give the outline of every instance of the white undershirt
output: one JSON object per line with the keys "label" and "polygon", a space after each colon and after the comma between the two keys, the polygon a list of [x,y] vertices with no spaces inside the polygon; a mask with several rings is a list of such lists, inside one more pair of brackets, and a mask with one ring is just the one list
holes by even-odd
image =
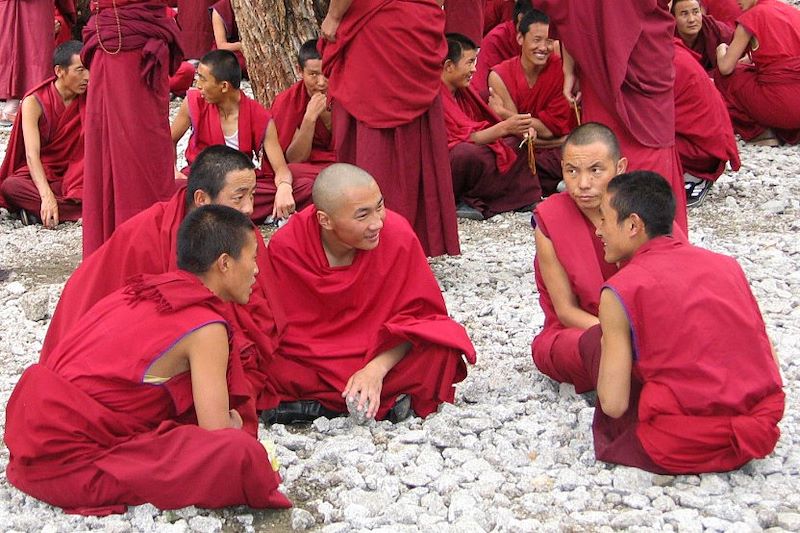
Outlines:
{"label": "white undershirt", "polygon": [[237,150],[239,149],[239,145],[238,130],[229,136],[224,135],[225,145],[229,147]]}

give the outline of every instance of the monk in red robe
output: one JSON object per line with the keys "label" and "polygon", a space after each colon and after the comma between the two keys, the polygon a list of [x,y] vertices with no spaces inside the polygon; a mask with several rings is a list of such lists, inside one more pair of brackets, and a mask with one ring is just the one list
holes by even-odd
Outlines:
{"label": "monk in red robe", "polygon": [[[738,19],[731,46],[723,45],[718,46],[718,69],[715,73],[715,81],[727,102],[735,130],[746,140],[772,146],[781,141],[791,144],[800,143],[800,12],[797,8],[775,0],[739,0],[745,12]],[[739,59],[747,54],[753,64],[739,64]]]}
{"label": "monk in red robe", "polygon": [[562,178],[560,161],[561,147],[565,137],[577,125],[576,116],[563,94],[563,74],[561,58],[553,53],[554,41],[549,38],[549,18],[542,12],[534,9],[525,15],[519,24],[517,38],[522,47],[521,55],[505,61],[494,67],[489,76],[489,86],[493,89],[488,103],[499,117],[504,119],[518,113],[530,114],[536,134],[535,144],[536,148],[535,157],[538,178],[546,195],[553,194]]}
{"label": "monk in red robe", "polygon": [[570,102],[582,103],[582,120],[599,122],[608,126],[614,131],[629,162],[629,168],[654,170],[667,177],[674,189],[678,203],[676,219],[679,227],[686,232],[688,225],[686,212],[683,174],[675,144],[675,136],[673,43],[674,21],[667,8],[667,0],[639,0],[635,2],[614,2],[612,6],[600,0],[537,0],[537,7],[548,14],[562,44],[565,80],[564,93]]}
{"label": "monk in red robe", "polygon": [[521,145],[537,137],[534,121],[530,114],[515,113],[502,120],[480,98],[471,88],[470,83],[475,70],[477,51],[474,43],[465,36],[457,34],[448,34],[448,56],[443,66],[441,93],[444,107],[454,194],[458,203],[457,215],[462,218],[482,220],[503,212],[519,209],[530,209],[541,200],[541,188],[538,178],[534,176],[529,165],[528,148],[522,149]]}
{"label": "monk in red robe", "polygon": [[[175,270],[178,227],[188,212],[201,205],[218,204],[232,207],[250,216],[253,208],[253,196],[256,180],[252,162],[240,152],[224,146],[213,146],[201,153],[195,161],[193,171],[185,187],[181,187],[169,201],[156,204],[122,225],[100,249],[82,262],[66,283],[43,344],[40,363],[47,363],[58,345],[78,321],[101,299],[123,286],[130,277],[141,274],[158,274]],[[259,359],[271,356],[271,345],[268,336],[271,312],[267,303],[261,274],[246,307],[238,307],[233,310],[236,320],[231,327],[244,333],[240,348],[242,364],[255,394],[263,389],[263,377],[258,369]],[[258,230],[253,230],[259,242],[259,267],[263,273],[265,262],[265,248]],[[258,420],[245,418],[245,428],[255,434]]]}
{"label": "monk in red robe", "polygon": [[480,47],[482,38],[484,34],[484,18],[487,0],[443,0],[443,6],[446,18],[445,27],[445,33],[458,33],[468,37]]}
{"label": "monk in red robe", "polygon": [[163,3],[153,0],[100,0],[84,30],[83,64],[92,71],[93,89],[88,95],[85,125],[85,145],[93,147],[85,153],[83,220],[83,257],[87,257],[107,240],[118,225],[156,202],[168,199],[174,191],[173,152],[169,135],[169,75],[175,72],[182,59],[176,24],[167,18]]}
{"label": "monk in red robe", "polygon": [[57,47],[53,57],[55,77],[47,80],[30,92],[23,101],[20,113],[12,131],[4,161],[0,167],[0,205],[19,211],[24,224],[39,220],[48,228],[54,228],[62,221],[73,221],[81,218],[81,200],[83,180],[83,131],[82,124],[89,73],[80,60],[81,42],[69,41]]}
{"label": "monk in red robe", "polygon": [[600,290],[604,281],[618,271],[617,266],[604,262],[602,244],[595,234],[595,229],[601,219],[600,203],[607,184],[616,175],[626,171],[627,161],[620,153],[620,147],[612,131],[599,123],[587,123],[577,128],[568,136],[563,148],[562,166],[566,191],[550,196],[535,208],[534,215],[536,253],[534,261],[535,278],[539,294],[539,302],[545,316],[543,329],[534,339],[531,345],[533,360],[540,372],[559,382],[572,383],[579,394],[595,389],[595,384],[589,371],[584,368],[579,348],[581,340],[588,329],[599,323],[597,316]]}
{"label": "monk in red robe", "polygon": [[72,39],[72,28],[77,22],[77,9],[74,0],[55,0],[55,39],[54,44],[56,47]]}
{"label": "monk in red robe", "polygon": [[54,48],[54,5],[52,0],[5,0],[0,3],[0,62],[0,101],[6,101],[0,112],[0,122],[9,125],[15,121],[20,99],[50,75],[52,71],[51,61]]}
{"label": "monk in red robe", "polygon": [[741,15],[742,9],[737,0],[703,0],[703,4],[708,15],[712,16],[717,20],[733,27],[736,23],[737,18]]}
{"label": "monk in red robe", "polygon": [[297,182],[315,179],[319,172],[337,160],[332,135],[332,114],[327,105],[327,96],[328,82],[322,71],[321,55],[317,49],[317,39],[304,42],[299,49],[296,68],[300,80],[289,88],[277,95],[271,107],[271,112],[274,118],[281,146],[293,177]]}
{"label": "monk in red robe", "polygon": [[699,0],[677,0],[672,3],[671,10],[676,22],[675,35],[681,39],[685,46],[699,55],[700,62],[706,71],[711,72],[716,66],[716,50],[720,43],[730,43],[733,36],[733,26],[717,20],[711,15],[704,14]]}
{"label": "monk in red robe", "polygon": [[715,181],[723,173],[728,162],[733,170],[738,170],[741,166],[732,124],[724,100],[712,81],[697,60],[696,54],[684,46],[682,40],[675,38],[675,115],[676,145],[685,175],[687,208],[700,205]]}
{"label": "monk in red robe", "polygon": [[198,59],[211,50],[214,42],[214,37],[209,10],[216,0],[177,0],[178,14],[177,21],[181,30],[180,37],[183,50],[187,59]]}
{"label": "monk in red robe", "polygon": [[487,0],[485,7],[484,18],[484,25],[483,32],[485,36],[487,34],[498,25],[513,18],[513,13],[515,5],[515,0]]}
{"label": "monk in red robe", "polygon": [[[196,69],[193,63],[188,61],[182,61],[176,72],[169,77],[169,90],[172,95],[178,97],[185,97],[186,93],[193,83],[196,72]],[[169,18],[176,20],[177,16],[177,12],[172,7],[166,6],[165,10]]]}
{"label": "monk in red robe", "polygon": [[625,265],[604,284],[599,303],[599,328],[595,326],[593,343],[584,345],[586,366],[596,373],[598,401],[593,426],[595,453],[599,460],[632,466],[658,473],[689,474],[735,470],[753,459],[766,457],[773,449],[781,433],[777,425],[784,412],[784,396],[777,361],[765,329],[765,325],[742,269],[733,259],[694,246],[671,235],[675,202],[670,185],[656,173],[642,171],[618,176],[610,182],[601,205],[602,218],[597,233],[603,241],[606,261]]}
{"label": "monk in red robe", "polygon": [[69,513],[100,515],[125,512],[128,506],[149,502],[164,510],[195,505],[213,508],[244,504],[254,508],[292,506],[278,488],[280,480],[266,447],[242,429],[243,421],[238,411],[249,403],[249,385],[244,376],[231,324],[230,307],[247,303],[257,271],[256,257],[258,244],[247,216],[227,206],[205,206],[189,214],[179,230],[177,263],[181,270],[154,276],[139,276],[101,301],[70,330],[47,361],[27,368],[11,395],[7,409],[5,441],[10,453],[6,472],[9,482],[21,490]]}
{"label": "monk in red robe", "polygon": [[234,12],[230,0],[219,0],[212,5],[209,9],[214,37],[214,48],[233,52],[238,60],[244,77],[247,77],[246,61],[242,49],[242,45],[239,34]]}
{"label": "monk in red robe", "polygon": [[[216,50],[204,55],[198,67],[197,90],[189,90],[170,129],[174,148],[188,129],[193,128],[185,156],[190,166],[199,152],[212,145],[223,144],[240,151],[252,159],[265,154],[263,162],[252,215],[254,220],[259,223],[270,217],[275,220],[288,218],[295,210],[296,201],[303,206],[309,203],[311,186],[314,180],[307,177],[294,180],[285,160],[279,141],[277,130],[270,114],[260,103],[250,98],[240,89],[241,70],[232,51]],[[180,181],[189,170],[188,166],[180,173],[176,172],[176,176]]]}
{"label": "monk in red robe", "polygon": [[521,52],[521,45],[517,38],[517,27],[523,16],[532,9],[530,0],[515,0],[513,17],[499,24],[484,37],[480,51],[476,71],[473,77],[472,85],[474,90],[479,94],[484,101],[488,101],[489,95],[488,77],[494,67],[504,61],[519,56]]}
{"label": "monk in red robe", "polygon": [[[354,164],[370,172],[380,184],[388,207],[403,216],[411,223],[427,255],[460,254],[450,171],[447,159],[447,144],[439,90],[441,69],[446,52],[444,33],[444,14],[437,0],[394,1],[378,0],[332,0],[322,28],[323,71],[330,81],[329,94],[333,107],[333,123],[337,160]],[[403,39],[394,38],[395,33],[404,35]]]}
{"label": "monk in red robe", "polygon": [[346,402],[353,410],[369,418],[398,420],[409,414],[409,407],[422,418],[437,410],[440,403],[454,401],[454,384],[467,376],[462,354],[473,364],[476,354],[464,328],[449,318],[439,288],[418,241],[406,219],[385,208],[382,193],[371,176],[355,166],[337,163],[324,170],[314,183],[314,204],[295,216],[270,239],[265,276],[277,323],[275,357],[263,371],[269,380],[258,406],[269,410],[261,416],[269,422],[285,423],[313,418],[318,414],[347,412]]}

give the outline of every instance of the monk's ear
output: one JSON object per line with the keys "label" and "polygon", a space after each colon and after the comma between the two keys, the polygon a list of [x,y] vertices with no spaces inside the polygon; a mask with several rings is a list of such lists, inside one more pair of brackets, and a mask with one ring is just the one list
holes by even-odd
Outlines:
{"label": "monk's ear", "polygon": [[627,170],[628,165],[628,161],[626,157],[621,157],[617,163],[616,167],[617,175],[625,173]]}
{"label": "monk's ear", "polygon": [[220,273],[225,273],[229,271],[232,265],[232,260],[231,256],[226,253],[222,253],[217,259],[215,263]]}
{"label": "monk's ear", "polygon": [[209,205],[213,202],[210,197],[206,191],[199,189],[194,192],[193,200],[195,207],[199,207],[205,205]]}
{"label": "monk's ear", "polygon": [[522,46],[524,39],[524,37],[522,33],[521,32],[517,32],[516,37],[516,39],[519,45]]}
{"label": "monk's ear", "polygon": [[329,215],[323,211],[316,211],[316,215],[319,225],[323,228],[328,230],[332,228],[331,219]]}
{"label": "monk's ear", "polygon": [[637,213],[632,213],[625,222],[626,226],[629,231],[629,236],[633,238],[644,236],[646,237],[646,228],[644,222],[641,218]]}
{"label": "monk's ear", "polygon": [[302,79],[303,77],[303,68],[298,64],[296,64],[295,67],[296,74],[298,79]]}

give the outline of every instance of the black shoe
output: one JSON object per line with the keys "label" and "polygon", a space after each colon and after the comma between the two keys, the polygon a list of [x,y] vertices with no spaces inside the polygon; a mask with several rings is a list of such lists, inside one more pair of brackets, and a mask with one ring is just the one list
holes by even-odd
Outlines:
{"label": "black shoe", "polygon": [[277,408],[262,411],[260,416],[265,425],[280,424],[310,423],[320,417],[333,418],[343,416],[346,414],[327,409],[318,402],[313,400],[299,400],[294,402],[282,402]]}
{"label": "black shoe", "polygon": [[713,181],[695,178],[692,175],[691,180],[685,180],[687,208],[697,207],[697,206],[701,205],[711,189],[713,185]]}
{"label": "black shoe", "polygon": [[456,211],[457,217],[466,219],[482,221],[484,217],[482,213],[476,209],[464,203],[457,204]]}
{"label": "black shoe", "polygon": [[394,406],[389,411],[385,419],[395,424],[404,420],[415,414],[411,407],[411,401],[410,396],[403,394],[398,397]]}
{"label": "black shoe", "polygon": [[27,226],[30,225],[41,224],[41,221],[38,216],[22,208],[19,212],[20,219],[23,225]]}

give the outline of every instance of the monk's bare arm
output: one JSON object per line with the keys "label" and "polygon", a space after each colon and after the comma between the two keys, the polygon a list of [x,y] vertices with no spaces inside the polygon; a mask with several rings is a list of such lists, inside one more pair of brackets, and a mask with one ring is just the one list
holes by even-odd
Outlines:
{"label": "monk's bare arm", "polygon": [[182,340],[189,363],[193,398],[199,427],[212,430],[234,427],[241,427],[241,417],[230,410],[226,376],[229,353],[227,329],[220,323],[213,323],[198,329]]}
{"label": "monk's bare arm", "polygon": [[599,323],[598,318],[580,308],[577,298],[571,288],[568,276],[557,256],[551,240],[544,235],[538,227],[535,232],[536,253],[543,281],[562,326],[574,328],[587,329]]}
{"label": "monk's bare arm", "polygon": [[717,63],[720,74],[726,76],[730,74],[735,70],[737,62],[743,56],[752,37],[752,36],[740,23],[736,28],[730,45],[723,43],[718,46],[716,50],[717,56]]}
{"label": "monk's bare arm", "polygon": [[564,76],[563,94],[569,103],[580,102],[581,95],[577,80],[575,69],[575,64],[574,60],[562,43],[561,45],[562,61],[562,68]]}
{"label": "monk's bare arm", "polygon": [[517,107],[511,97],[505,84],[500,76],[495,71],[489,73],[488,81],[490,92],[489,105],[502,119],[506,119],[513,115],[518,113]]}
{"label": "monk's bare arm", "polygon": [[325,111],[327,104],[325,93],[315,93],[310,99],[300,126],[287,149],[286,156],[287,161],[291,163],[297,163],[307,161],[311,153],[313,145],[313,140],[317,122],[320,116]]}
{"label": "monk's bare arm", "polygon": [[321,25],[322,36],[327,40],[334,42],[336,39],[336,33],[339,25],[342,19],[349,9],[353,0],[331,0],[329,6],[327,14]]}
{"label": "monk's bare arm", "polygon": [[58,225],[58,206],[56,198],[48,182],[44,167],[41,161],[41,140],[38,123],[43,111],[37,99],[32,95],[23,100],[21,105],[22,121],[22,128],[27,165],[33,182],[41,198],[40,216],[45,227],[52,228]]}
{"label": "monk's bare arm", "polygon": [[480,131],[474,132],[470,135],[470,141],[476,144],[481,145],[488,144],[504,137],[513,135],[521,138],[525,135],[529,133],[532,127],[532,119],[530,114],[514,114],[508,118],[490,127]]}
{"label": "monk's bare arm", "polygon": [[360,370],[352,375],[348,381],[342,394],[343,397],[358,398],[358,408],[363,409],[367,400],[369,400],[369,407],[366,414],[368,418],[373,418],[379,409],[383,380],[387,373],[399,363],[411,348],[410,342],[405,342],[376,356]]}
{"label": "monk's bare arm", "polygon": [[234,42],[232,43],[227,40],[227,33],[223,19],[216,10],[212,10],[212,26],[215,42],[218,49],[233,51],[242,51],[242,46],[241,42]]}
{"label": "monk's bare arm", "polygon": [[613,418],[619,418],[627,411],[629,402],[633,352],[631,341],[630,324],[624,309],[617,297],[610,289],[602,289],[600,301],[600,322],[602,331],[601,350],[597,388],[598,400],[604,413]]}
{"label": "monk's bare arm", "polygon": [[275,174],[274,181],[276,188],[272,214],[273,218],[278,218],[285,219],[295,211],[295,202],[292,194],[293,190],[292,185],[293,179],[282,150],[280,146],[278,135],[274,120],[271,120],[268,125],[263,147],[266,156]]}

